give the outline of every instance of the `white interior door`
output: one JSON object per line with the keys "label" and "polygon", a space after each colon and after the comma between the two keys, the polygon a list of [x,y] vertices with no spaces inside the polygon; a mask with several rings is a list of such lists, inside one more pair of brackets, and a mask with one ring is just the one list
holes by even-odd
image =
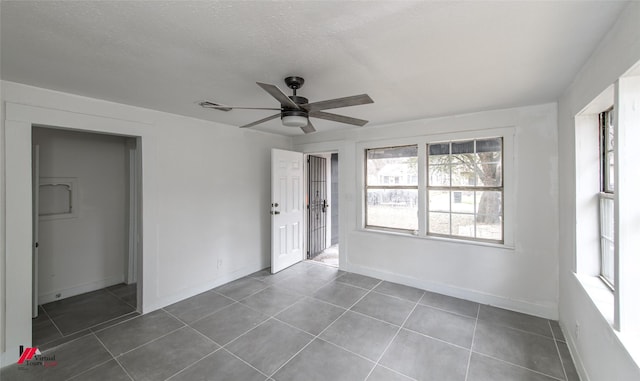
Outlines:
{"label": "white interior door", "polygon": [[303,230],[304,208],[303,167],[303,153],[273,149],[272,156],[271,183],[272,187],[271,198],[271,238],[272,242],[271,263],[271,272],[276,273],[296,263],[300,262],[303,258]]}
{"label": "white interior door", "polygon": [[39,145],[33,146],[32,159],[32,214],[33,237],[32,248],[32,318],[36,318],[38,315],[38,262],[39,258],[38,251],[39,241],[38,243],[39,229]]}

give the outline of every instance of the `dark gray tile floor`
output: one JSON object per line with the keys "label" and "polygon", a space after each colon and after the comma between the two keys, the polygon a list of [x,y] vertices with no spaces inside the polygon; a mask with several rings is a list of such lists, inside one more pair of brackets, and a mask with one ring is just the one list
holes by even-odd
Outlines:
{"label": "dark gray tile floor", "polygon": [[[56,367],[12,366],[3,369],[0,378],[4,380],[272,380],[391,381],[395,380],[526,381],[579,380],[557,322],[496,308],[338,270],[321,264],[303,262],[272,276],[264,270],[151,313],[89,328],[72,341],[43,352],[47,356],[55,356]],[[47,324],[43,318],[41,330],[46,330]]]}
{"label": "dark gray tile floor", "polygon": [[45,350],[59,345],[85,335],[93,330],[98,330],[139,315],[136,311],[136,283],[128,285],[120,284],[95,291],[44,304],[39,307],[38,317],[32,320],[32,327],[33,345]]}

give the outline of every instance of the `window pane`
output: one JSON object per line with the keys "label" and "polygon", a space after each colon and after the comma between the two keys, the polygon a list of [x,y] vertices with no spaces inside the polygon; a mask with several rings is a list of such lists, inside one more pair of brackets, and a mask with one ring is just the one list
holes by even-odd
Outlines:
{"label": "window pane", "polygon": [[615,284],[614,267],[614,244],[611,240],[601,239],[601,249],[602,253],[601,264],[601,274],[612,286]]}
{"label": "window pane", "polygon": [[478,154],[478,160],[477,170],[478,178],[478,186],[502,186],[502,156],[501,152],[483,152]]}
{"label": "window pane", "polygon": [[429,233],[438,234],[449,235],[451,234],[450,229],[450,213],[446,213],[430,212],[429,215],[429,219],[428,223],[429,225]]}
{"label": "window pane", "polygon": [[477,163],[475,159],[475,154],[469,155],[459,155],[461,164],[452,164],[451,171],[451,186],[476,186],[477,182],[476,169],[477,171]]}
{"label": "window pane", "polygon": [[615,189],[614,176],[615,165],[614,164],[614,145],[615,131],[613,123],[613,109],[600,113],[601,151],[601,157],[602,161],[601,165],[602,191],[606,192],[613,193]]}
{"label": "window pane", "polygon": [[451,151],[452,155],[461,154],[474,153],[475,151],[474,146],[474,142],[472,139],[471,141],[459,142],[452,142],[451,145]]}
{"label": "window pane", "polygon": [[[476,194],[476,202],[477,204],[475,212],[479,214],[493,218],[493,220],[497,220],[502,214],[502,191],[477,191]],[[486,221],[491,223],[494,221]]]}
{"label": "window pane", "polygon": [[450,193],[452,192],[446,191],[428,191],[429,205],[429,211],[450,212]]}
{"label": "window pane", "polygon": [[409,230],[418,230],[417,201],[418,189],[375,189],[367,191],[367,218],[366,225]]}
{"label": "window pane", "polygon": [[496,240],[500,241],[503,239],[502,234],[502,217],[499,217],[496,219],[492,216],[476,215],[476,226],[477,238],[483,239]]}
{"label": "window pane", "polygon": [[614,200],[609,198],[602,197],[600,200],[600,232],[601,236],[608,239],[612,241],[614,240]]}
{"label": "window pane", "polygon": [[614,260],[614,200],[606,197],[600,197],[600,226],[601,248],[601,275],[609,282],[613,285],[615,280],[613,268]]}
{"label": "window pane", "polygon": [[450,144],[451,143],[441,143],[437,144],[429,144],[429,156],[436,156],[443,155],[448,156],[450,152],[449,148]]}
{"label": "window pane", "polygon": [[[427,213],[429,221],[428,233],[433,233],[498,241],[503,241],[502,180],[502,161],[503,139],[499,137],[485,139],[433,144],[428,146],[427,168],[429,176],[427,184],[429,201]],[[482,187],[492,187],[500,189],[495,191],[482,191]],[[430,187],[448,188],[436,190]],[[478,191],[468,190],[476,187]],[[448,216],[443,212],[452,212]],[[448,228],[450,233],[444,233]]]}
{"label": "window pane", "polygon": [[485,152],[493,152],[502,153],[502,138],[493,138],[491,139],[476,140],[476,152],[480,153]]}
{"label": "window pane", "polygon": [[450,166],[448,165],[429,165],[429,175],[428,186],[450,186],[450,174],[449,176]]}
{"label": "window pane", "polygon": [[605,191],[613,193],[615,189],[614,174],[615,169],[614,154],[613,152],[608,152],[607,155],[607,159],[606,170],[608,171],[606,177],[607,184],[605,185],[606,187]]}
{"label": "window pane", "polygon": [[451,225],[452,235],[466,237],[475,237],[475,229],[474,216],[466,214],[458,214],[452,213],[451,220]]}
{"label": "window pane", "polygon": [[451,191],[451,208],[453,212],[459,212],[473,214],[475,211],[475,198],[474,196],[475,192],[471,191]]}
{"label": "window pane", "polygon": [[407,146],[403,147],[396,147],[367,150],[367,185],[394,185],[398,186],[417,185],[417,146]]}

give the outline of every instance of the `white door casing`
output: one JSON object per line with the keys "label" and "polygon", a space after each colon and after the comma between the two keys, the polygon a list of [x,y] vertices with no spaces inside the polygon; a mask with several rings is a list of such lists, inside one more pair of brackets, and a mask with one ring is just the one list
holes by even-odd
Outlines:
{"label": "white door casing", "polygon": [[33,191],[32,195],[33,199],[32,210],[33,215],[32,220],[33,227],[32,268],[32,318],[38,318],[38,295],[39,291],[38,280],[39,273],[38,269],[39,259],[39,206],[39,145],[33,146],[32,159],[32,185]]}
{"label": "white door casing", "polygon": [[303,233],[304,207],[304,191],[303,180],[304,170],[302,153],[282,150],[272,149],[271,188],[271,272],[276,273],[302,260],[304,251]]}

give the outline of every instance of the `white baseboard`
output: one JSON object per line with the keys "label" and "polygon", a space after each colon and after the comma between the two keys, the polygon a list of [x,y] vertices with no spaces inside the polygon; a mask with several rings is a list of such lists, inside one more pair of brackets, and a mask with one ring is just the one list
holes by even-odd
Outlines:
{"label": "white baseboard", "polygon": [[77,295],[97,290],[124,282],[124,275],[120,275],[82,284],[41,294],[38,297],[38,305],[60,300]]}
{"label": "white baseboard", "polygon": [[475,302],[494,306],[510,310],[553,320],[558,320],[558,311],[556,306],[538,304],[525,301],[512,299],[496,295],[489,294],[474,290],[464,289],[422,279],[394,273],[379,270],[360,265],[348,264],[346,270],[347,271],[413,287]]}
{"label": "white baseboard", "polygon": [[581,381],[590,381],[590,379],[587,372],[581,357],[580,358],[579,352],[571,335],[566,334],[568,331],[564,325],[560,322],[561,329],[571,356],[573,360],[576,370],[579,376]]}
{"label": "white baseboard", "polygon": [[145,303],[143,298],[142,313],[146,314],[156,310],[162,308],[207,291],[261,270],[266,268],[258,264],[245,266],[232,272],[210,281],[191,287],[181,290],[175,294],[157,300],[153,303]]}

